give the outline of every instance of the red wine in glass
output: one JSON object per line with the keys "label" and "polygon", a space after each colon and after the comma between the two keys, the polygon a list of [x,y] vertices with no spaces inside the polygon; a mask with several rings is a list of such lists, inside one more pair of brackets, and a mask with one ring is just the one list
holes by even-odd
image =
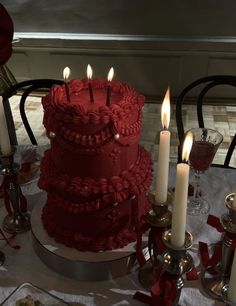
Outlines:
{"label": "red wine in glass", "polygon": [[213,160],[219,146],[223,139],[223,136],[217,131],[212,129],[204,128],[194,128],[189,130],[193,136],[193,143],[189,158],[189,160],[191,167],[194,171],[194,177],[193,188],[194,186],[193,196],[189,198],[187,210],[188,214],[193,215],[197,215],[206,214],[209,212],[210,206],[209,202],[206,198],[207,192],[201,190],[200,184],[200,178],[201,174],[205,172],[210,166]]}
{"label": "red wine in glass", "polygon": [[217,148],[214,144],[207,141],[195,141],[193,143],[189,159],[191,165],[193,169],[199,171],[203,172],[209,168],[215,155]]}

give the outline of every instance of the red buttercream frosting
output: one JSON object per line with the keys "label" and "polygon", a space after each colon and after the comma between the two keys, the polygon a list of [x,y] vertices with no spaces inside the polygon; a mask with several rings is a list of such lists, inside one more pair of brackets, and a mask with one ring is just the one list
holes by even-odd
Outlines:
{"label": "red buttercream frosting", "polygon": [[87,80],[73,80],[67,84],[70,97],[70,101],[67,100],[65,85],[53,87],[48,95],[43,98],[44,116],[44,123],[47,134],[51,141],[51,147],[45,154],[41,164],[41,176],[38,185],[48,193],[47,201],[42,214],[43,224],[49,235],[59,242],[82,251],[94,251],[109,250],[122,247],[137,239],[137,233],[142,223],[142,218],[149,206],[146,196],[146,192],[152,181],[152,167],[150,155],[138,143],[141,131],[142,117],[142,109],[144,102],[144,97],[140,95],[130,86],[117,81],[110,82],[111,87],[110,106],[106,105],[107,82],[103,80],[95,80],[91,81],[93,91],[94,103],[90,99]]}

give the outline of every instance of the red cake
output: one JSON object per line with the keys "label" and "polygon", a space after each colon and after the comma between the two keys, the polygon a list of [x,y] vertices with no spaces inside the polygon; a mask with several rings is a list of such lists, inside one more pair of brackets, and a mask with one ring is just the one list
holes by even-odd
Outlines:
{"label": "red cake", "polygon": [[50,236],[59,242],[82,251],[99,251],[120,248],[136,240],[142,224],[142,218],[149,206],[146,194],[152,179],[152,168],[150,154],[138,144],[141,131],[142,119],[142,109],[144,102],[144,97],[140,95],[130,86],[117,81],[111,82],[111,89],[110,104],[106,106],[107,81],[101,80],[90,81],[93,89],[94,102],[90,101],[87,80],[72,80],[68,85],[70,97],[68,102],[65,86],[54,86],[49,93],[42,101],[44,109],[44,124],[51,143],[51,148],[45,152],[41,165],[41,176],[38,185],[47,192],[47,201],[43,209],[42,218],[44,227]]}

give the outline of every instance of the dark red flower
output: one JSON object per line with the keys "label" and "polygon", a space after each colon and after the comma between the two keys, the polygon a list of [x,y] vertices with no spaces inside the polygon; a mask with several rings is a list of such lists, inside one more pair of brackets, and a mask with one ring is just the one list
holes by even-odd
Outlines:
{"label": "dark red flower", "polygon": [[10,16],[4,6],[0,3],[0,65],[2,65],[6,63],[10,57],[12,53],[12,42],[14,30],[13,22]]}

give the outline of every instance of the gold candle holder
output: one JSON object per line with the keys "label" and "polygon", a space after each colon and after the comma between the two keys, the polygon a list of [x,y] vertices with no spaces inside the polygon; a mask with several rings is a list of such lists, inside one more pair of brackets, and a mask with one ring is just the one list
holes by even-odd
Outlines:
{"label": "gold candle holder", "polygon": [[232,194],[227,195],[225,199],[225,204],[228,210],[227,214],[222,215],[221,222],[224,228],[225,232],[222,239],[222,259],[220,265],[216,269],[217,273],[213,275],[207,271],[208,269],[205,270],[201,278],[203,286],[204,291],[212,298],[216,300],[223,301],[225,300],[225,295],[227,291],[227,287],[228,285],[234,252],[232,248],[233,240],[231,235],[235,235],[236,238],[236,211],[232,207],[233,201],[235,194],[231,193]]}
{"label": "gold candle holder", "polygon": [[151,225],[151,226],[156,227],[165,228],[171,225],[172,215],[170,211],[168,209],[169,204],[172,203],[173,199],[173,195],[172,193],[168,191],[167,197],[167,201],[164,203],[158,203],[155,198],[155,192],[151,191],[148,195],[148,198],[152,205],[151,209],[146,216],[147,220]]}
{"label": "gold candle holder", "polygon": [[222,299],[224,303],[225,301],[226,306],[236,306],[236,302],[231,302],[233,301],[228,300],[228,291],[229,287],[228,284],[225,284],[222,288]]}
{"label": "gold candle holder", "polygon": [[183,247],[175,247],[171,242],[171,230],[168,230],[164,232],[163,237],[163,241],[167,248],[167,250],[162,256],[163,263],[163,267],[168,273],[176,275],[180,275],[184,274],[188,272],[192,269],[193,265],[193,260],[190,254],[188,254],[187,250],[191,248],[193,239],[191,233],[187,232],[185,234],[185,243]]}
{"label": "gold candle holder", "polygon": [[0,170],[4,176],[5,184],[4,188],[6,191],[9,198],[10,203],[12,211],[10,214],[8,211],[8,215],[4,217],[3,224],[3,229],[7,232],[13,234],[17,233],[21,233],[29,230],[31,226],[30,225],[30,215],[26,212],[21,212],[20,201],[20,187],[17,181],[17,173],[19,170],[19,165],[14,162],[14,149],[9,156],[0,156],[2,164]]}
{"label": "gold candle holder", "polygon": [[190,254],[186,251],[191,248],[193,239],[191,233],[187,232],[185,234],[185,243],[183,247],[175,247],[171,242],[171,230],[166,230],[163,235],[163,241],[167,248],[166,252],[162,256],[162,261],[163,269],[171,275],[176,275],[176,287],[177,293],[175,301],[173,302],[173,306],[177,306],[179,302],[181,291],[184,285],[184,281],[182,275],[189,272],[193,266],[193,260]]}
{"label": "gold candle holder", "polygon": [[[167,203],[157,203],[155,199],[155,192],[149,191],[148,198],[152,205],[151,210],[147,213],[146,218],[147,222],[151,225],[151,228],[154,228],[160,231],[160,235],[171,225],[172,213],[168,210],[168,206],[172,201],[173,196],[171,192],[168,192],[167,199]],[[159,257],[160,253],[156,246],[154,244],[150,253],[149,251],[149,258],[144,265],[140,268],[139,273],[139,281],[145,289],[150,290],[153,281],[152,277],[153,271],[153,266],[160,266],[161,262]],[[153,262],[152,257],[156,258]]]}

